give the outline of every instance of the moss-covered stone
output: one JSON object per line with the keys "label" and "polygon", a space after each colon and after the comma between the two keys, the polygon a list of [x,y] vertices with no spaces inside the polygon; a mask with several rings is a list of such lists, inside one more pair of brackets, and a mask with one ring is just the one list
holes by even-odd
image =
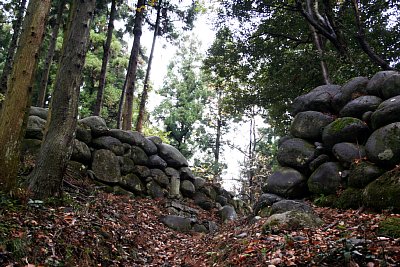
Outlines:
{"label": "moss-covered stone", "polygon": [[385,173],[374,181],[369,184],[365,189],[363,193],[363,202],[365,206],[373,208],[378,210],[390,208],[399,211],[400,209],[400,170],[393,170]]}
{"label": "moss-covered stone", "polygon": [[268,218],[266,222],[263,226],[262,229],[264,233],[272,231],[276,228],[280,230],[292,230],[306,228],[315,228],[320,226],[324,223],[321,219],[314,214],[310,213],[295,211],[286,211],[288,212],[273,215]]}
{"label": "moss-covered stone", "polygon": [[378,233],[381,234],[390,236],[394,238],[400,238],[400,218],[389,218],[379,223],[379,226]]}
{"label": "moss-covered stone", "polygon": [[337,200],[337,196],[335,194],[327,195],[323,195],[323,194],[319,196],[314,198],[313,203],[318,206],[323,207],[332,207]]}
{"label": "moss-covered stone", "polygon": [[348,209],[352,208],[354,209],[358,208],[362,206],[362,194],[363,190],[361,189],[352,188],[348,188],[342,192],[339,196],[334,203],[334,207],[342,209]]}

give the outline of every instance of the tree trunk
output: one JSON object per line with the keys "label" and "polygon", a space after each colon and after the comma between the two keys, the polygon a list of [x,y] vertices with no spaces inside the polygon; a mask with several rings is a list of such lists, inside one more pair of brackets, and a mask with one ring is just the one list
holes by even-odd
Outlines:
{"label": "tree trunk", "polygon": [[217,171],[217,172],[214,173],[214,181],[217,182],[221,182],[220,172],[219,163],[220,155],[222,131],[222,110],[221,106],[222,96],[222,91],[221,89],[217,89],[218,101],[217,105],[218,105],[217,123],[216,136],[215,144],[214,157],[214,165]]}
{"label": "tree trunk", "polygon": [[141,132],[142,132],[143,124],[145,113],[146,104],[148,96],[149,84],[149,80],[152,62],[154,51],[156,40],[158,33],[160,21],[160,17],[161,11],[162,0],[159,0],[158,2],[156,22],[153,37],[151,50],[148,63],[144,84],[139,110],[136,127],[136,131]]}
{"label": "tree trunk", "polygon": [[109,59],[111,43],[114,29],[114,22],[116,11],[116,0],[112,0],[111,8],[109,18],[108,28],[107,31],[107,37],[106,41],[104,45],[104,52],[102,60],[102,65],[100,75],[99,84],[96,101],[93,114],[94,116],[98,116],[100,115],[103,102],[103,98],[106,80],[106,76],[108,60]]}
{"label": "tree trunk", "polygon": [[[119,111],[122,115],[122,129],[127,130],[131,130],[132,128],[133,99],[135,87],[135,83],[137,71],[138,61],[140,45],[140,41],[142,33],[142,26],[144,17],[145,5],[146,0],[138,0],[137,4],[135,20],[134,27],[134,37],[132,49],[129,63],[128,70],[125,81],[123,94],[125,90],[125,104],[121,105],[121,111]],[[124,110],[124,114],[122,114],[122,110]],[[122,108],[125,105],[125,108]]]}
{"label": "tree trunk", "polygon": [[358,6],[358,1],[356,0],[352,0],[353,8],[355,16],[356,24],[358,32],[356,37],[360,46],[374,64],[380,67],[384,70],[394,70],[385,60],[375,53],[375,52],[366,40],[365,35],[365,30],[361,22],[361,17]]}
{"label": "tree trunk", "polygon": [[51,64],[54,56],[57,40],[59,29],[62,22],[62,16],[65,6],[66,0],[61,0],[58,7],[56,16],[57,16],[55,24],[53,27],[47,56],[44,65],[43,73],[40,82],[38,90],[38,97],[37,101],[36,106],[40,107],[44,107],[45,103],[45,98],[47,90],[49,74],[50,74]]}
{"label": "tree trunk", "polygon": [[23,20],[25,8],[27,0],[21,0],[19,4],[19,7],[17,13],[16,18],[13,24],[13,33],[10,45],[7,54],[6,60],[1,77],[0,78],[0,93],[5,94],[7,90],[7,80],[9,75],[12,70],[14,55],[18,45],[18,39],[20,34],[22,22]]}
{"label": "tree trunk", "polygon": [[309,25],[314,39],[314,43],[318,52],[320,59],[319,58],[320,62],[321,70],[323,78],[325,84],[331,84],[331,81],[330,81],[328,68],[324,59],[323,60],[324,52],[324,51],[321,38],[320,36],[315,29],[310,23]]}
{"label": "tree trunk", "polygon": [[16,180],[19,162],[21,144],[24,137],[28,111],[30,105],[32,88],[39,50],[42,42],[48,13],[50,8],[50,0],[30,0],[24,21],[19,43],[16,53],[12,71],[8,80],[8,88],[7,92],[0,115],[0,188],[9,191],[14,188]]}
{"label": "tree trunk", "polygon": [[72,147],[76,128],[78,109],[78,102],[81,80],[81,75],[89,42],[90,24],[95,6],[95,0],[74,0],[72,3],[68,32],[64,41],[62,54],[55,84],[55,88],[51,102],[50,115],[48,119],[47,130],[45,134],[41,149],[39,153],[35,168],[29,177],[30,182],[29,187],[35,198],[43,198],[53,196],[59,196],[62,191],[62,181],[66,168],[68,162],[72,152]]}

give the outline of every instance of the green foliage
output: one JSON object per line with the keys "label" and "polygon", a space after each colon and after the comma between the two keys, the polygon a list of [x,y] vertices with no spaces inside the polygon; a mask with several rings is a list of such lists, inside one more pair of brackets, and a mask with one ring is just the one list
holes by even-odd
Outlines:
{"label": "green foliage", "polygon": [[385,220],[380,222],[379,225],[378,233],[381,234],[390,236],[394,238],[400,238],[400,218],[388,218]]}

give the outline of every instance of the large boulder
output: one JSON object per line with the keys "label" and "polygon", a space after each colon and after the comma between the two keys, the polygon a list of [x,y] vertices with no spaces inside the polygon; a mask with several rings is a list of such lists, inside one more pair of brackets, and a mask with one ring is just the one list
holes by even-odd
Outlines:
{"label": "large boulder", "polygon": [[158,169],[151,169],[150,171],[152,179],[155,181],[164,188],[167,188],[170,182],[168,177],[162,170]]}
{"label": "large boulder", "polygon": [[344,142],[343,143],[339,143],[334,145],[332,149],[332,151],[337,160],[341,162],[343,166],[348,167],[356,160],[360,160],[366,156],[366,154],[364,146],[352,143]]}
{"label": "large boulder", "polygon": [[343,171],[343,167],[337,162],[327,162],[318,167],[316,171],[312,173],[308,180],[308,187],[311,192],[317,194],[323,194],[327,195],[336,193],[339,188],[341,184],[341,172]]}
{"label": "large boulder", "polygon": [[25,138],[28,139],[33,139],[42,140],[43,136],[43,131],[47,121],[37,116],[29,116],[28,119],[27,126],[25,134]]}
{"label": "large boulder", "polygon": [[235,210],[232,206],[228,205],[224,205],[218,212],[218,214],[223,222],[232,221],[237,219],[237,214]]}
{"label": "large boulder", "polygon": [[366,95],[368,96],[361,96],[353,100],[348,103],[340,110],[339,115],[342,117],[352,117],[359,118],[361,119],[364,114],[369,111],[375,111],[382,102],[382,99],[376,96],[372,96]]}
{"label": "large boulder", "polygon": [[135,165],[133,169],[133,173],[137,175],[143,180],[146,180],[151,174],[150,169],[146,166],[139,165]]}
{"label": "large boulder", "polygon": [[179,150],[172,146],[167,144],[162,144],[158,146],[159,150],[159,155],[167,162],[168,166],[173,167],[181,167],[185,166],[186,167],[188,166],[188,162],[184,156],[183,156]]}
{"label": "large boulder", "polygon": [[150,182],[146,184],[147,193],[153,198],[163,198],[167,193],[159,184],[154,181],[150,181]]}
{"label": "large boulder", "polygon": [[315,214],[296,211],[289,211],[282,213],[273,215],[269,217],[263,226],[263,232],[271,232],[282,230],[296,230],[306,228],[315,228],[319,227],[323,225],[323,221]]}
{"label": "large boulder", "polygon": [[283,213],[289,211],[296,211],[306,213],[314,213],[313,209],[307,204],[303,202],[292,200],[280,200],[280,201],[273,203],[271,207],[271,215],[276,214]]}
{"label": "large boulder", "polygon": [[347,103],[353,99],[354,99],[361,95],[365,95],[366,93],[366,87],[369,81],[368,78],[364,77],[355,77],[349,81],[341,87],[339,93],[336,94],[333,98],[333,105],[336,111],[338,111],[342,109]]}
{"label": "large boulder", "polygon": [[364,203],[367,207],[371,207],[379,210],[391,208],[396,211],[400,211],[400,174],[399,170],[393,170],[384,174],[371,183],[365,188],[363,196]]}
{"label": "large boulder", "polygon": [[85,125],[91,129],[92,136],[95,137],[103,136],[108,134],[109,130],[104,119],[98,116],[92,116],[84,118],[80,120],[79,119],[79,123]]}
{"label": "large boulder", "polygon": [[149,159],[146,153],[140,148],[136,146],[132,146],[131,149],[131,158],[134,162],[135,164],[139,165],[143,165],[147,166],[148,165],[148,161]]}
{"label": "large boulder", "polygon": [[380,71],[374,75],[368,83],[366,90],[367,94],[372,95],[374,95],[380,97],[382,96],[382,88],[383,90],[385,80],[389,77],[393,75],[398,74],[398,72],[394,71]]}
{"label": "large boulder", "polygon": [[149,167],[154,168],[165,169],[167,167],[167,163],[160,157],[157,155],[151,155],[148,159],[148,165]]}
{"label": "large boulder", "polygon": [[92,170],[96,178],[102,182],[114,184],[120,181],[120,175],[121,175],[119,162],[117,156],[112,152],[108,150],[104,149],[99,149],[101,150],[97,150],[93,153]]}
{"label": "large boulder", "polygon": [[134,169],[135,169],[135,165],[133,161],[133,160],[126,156],[119,156],[118,159],[120,164],[121,174],[124,175],[131,173],[133,173]]}
{"label": "large boulder", "polygon": [[322,140],[325,146],[331,149],[335,144],[343,142],[349,142],[354,143],[363,144],[369,135],[370,131],[367,125],[362,121],[356,118],[348,117],[342,117],[344,118],[339,118],[334,121],[324,128],[322,136]]}
{"label": "large boulder", "polygon": [[131,192],[139,194],[143,194],[144,193],[146,188],[145,187],[137,175],[131,173],[125,176],[121,177],[121,181],[119,183],[120,186],[125,189]]}
{"label": "large boulder", "polygon": [[270,206],[276,202],[280,201],[283,199],[279,196],[274,194],[267,193],[263,193],[259,198],[258,201],[254,204],[253,209],[253,213],[255,216],[258,215],[261,210]]}
{"label": "large boulder", "polygon": [[386,99],[399,95],[400,95],[400,73],[395,73],[397,74],[391,75],[388,78],[384,80],[383,84],[382,89],[381,88],[383,98]]}
{"label": "large boulder", "polygon": [[371,182],[380,176],[385,171],[379,167],[369,162],[361,162],[357,164],[353,164],[351,169],[350,170],[348,178],[348,186],[355,188],[363,188]]}
{"label": "large boulder", "polygon": [[320,155],[312,161],[310,162],[309,167],[310,171],[313,172],[321,165],[324,163],[331,161],[330,157],[329,156],[325,154],[322,154]]}
{"label": "large boulder", "polygon": [[73,151],[71,156],[71,160],[77,161],[82,163],[86,164],[90,163],[91,159],[91,152],[89,148],[85,143],[80,141],[76,139],[74,139],[73,142]]}
{"label": "large boulder", "polygon": [[29,116],[37,116],[45,120],[47,120],[48,116],[48,109],[46,108],[37,107],[31,106],[29,112]]}
{"label": "large boulder", "polygon": [[215,205],[213,201],[208,197],[207,196],[207,195],[202,192],[196,192],[193,197],[193,199],[196,205],[197,205],[200,207],[205,210],[211,210]]}
{"label": "large boulder", "polygon": [[300,112],[312,110],[313,111],[318,111],[328,113],[333,110],[332,105],[332,100],[335,95],[340,91],[341,86],[335,85],[323,85],[314,89],[308,93],[295,98],[293,102],[291,108],[291,112],[293,116]]}
{"label": "large boulder", "polygon": [[392,167],[400,163],[400,122],[396,122],[383,127],[373,132],[369,138],[365,146],[368,159],[375,163],[388,167]]}
{"label": "large boulder", "polygon": [[272,175],[268,177],[263,187],[263,191],[267,193],[277,194],[277,195],[289,198],[296,198],[301,197],[307,194],[308,190],[307,189],[307,180],[305,176],[298,171],[294,169],[287,167],[283,167],[275,171]]}
{"label": "large boulder", "polygon": [[192,172],[189,167],[183,167],[179,169],[180,177],[183,180],[188,180],[192,182],[194,182],[195,176]]}
{"label": "large boulder", "polygon": [[75,138],[87,144],[90,144],[92,140],[91,128],[86,124],[82,123],[79,121],[78,120],[76,131],[76,136]]}
{"label": "large boulder", "polygon": [[181,232],[187,232],[191,230],[192,229],[191,222],[192,224],[192,220],[189,218],[184,217],[175,215],[167,215],[160,218],[161,222],[165,224],[168,227],[174,230]]}
{"label": "large boulder", "polygon": [[120,140],[110,136],[102,136],[92,140],[92,146],[97,149],[106,149],[110,150],[116,154],[117,156],[121,156],[125,154],[124,153],[125,149]]}
{"label": "large boulder", "polygon": [[308,170],[308,165],[316,156],[315,146],[302,139],[298,138],[294,138],[286,141],[280,146],[277,155],[278,162],[283,166],[291,167],[300,171]]}
{"label": "large boulder", "polygon": [[311,140],[320,140],[321,138],[323,128],[327,125],[333,122],[334,118],[331,116],[320,112],[314,111],[304,111],[306,112],[301,112],[296,115],[292,122],[290,130],[291,134],[295,137]]}
{"label": "large boulder", "polygon": [[189,180],[185,180],[180,182],[180,188],[182,195],[187,197],[192,198],[196,192],[195,187],[192,182],[190,182]]}
{"label": "large boulder", "polygon": [[371,116],[371,124],[373,129],[377,129],[388,124],[395,122],[400,122],[400,118],[398,114],[400,114],[400,95],[393,97],[383,102],[379,105],[377,109]]}

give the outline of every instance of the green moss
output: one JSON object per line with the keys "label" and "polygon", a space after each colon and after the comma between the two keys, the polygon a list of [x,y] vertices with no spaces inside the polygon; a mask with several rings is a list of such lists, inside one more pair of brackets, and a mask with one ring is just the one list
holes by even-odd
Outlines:
{"label": "green moss", "polygon": [[332,194],[330,195],[326,195],[322,194],[318,197],[315,197],[313,201],[314,204],[321,207],[329,207],[333,206],[336,200],[337,200],[337,196]]}
{"label": "green moss", "polygon": [[400,209],[400,170],[393,170],[388,172],[387,172],[374,181],[369,184],[365,189],[363,196],[363,202],[365,206],[373,208],[378,210],[385,209],[391,209],[399,211]]}
{"label": "green moss", "polygon": [[335,132],[338,132],[342,130],[347,126],[353,123],[359,123],[360,121],[360,120],[355,118],[349,117],[344,117],[342,118],[336,119],[335,121],[330,124],[330,129]]}
{"label": "green moss", "polygon": [[381,234],[390,236],[394,238],[400,238],[400,218],[389,218],[379,223],[379,226],[378,233]]}
{"label": "green moss", "polygon": [[364,192],[360,189],[352,188],[347,188],[347,189],[343,191],[337,199],[334,204],[334,207],[342,209],[347,209],[352,208],[356,209],[362,206],[362,192]]}

